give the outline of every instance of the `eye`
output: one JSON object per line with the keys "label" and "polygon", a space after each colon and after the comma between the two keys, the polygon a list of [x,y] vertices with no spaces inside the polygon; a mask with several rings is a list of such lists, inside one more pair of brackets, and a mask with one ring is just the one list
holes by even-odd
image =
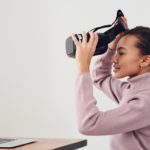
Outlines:
{"label": "eye", "polygon": [[124,53],[120,52],[118,52],[118,55],[124,55]]}

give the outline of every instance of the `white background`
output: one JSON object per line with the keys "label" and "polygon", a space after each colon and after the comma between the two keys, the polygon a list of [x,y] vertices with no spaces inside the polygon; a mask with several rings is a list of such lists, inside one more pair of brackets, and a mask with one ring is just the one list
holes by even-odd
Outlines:
{"label": "white background", "polygon": [[[76,138],[84,138],[88,139],[88,146],[81,149],[88,150],[109,150],[109,136],[86,136],[82,135],[78,132],[76,118],[74,92],[74,88],[76,76],[76,65],[75,60],[67,56],[65,50],[65,39],[73,33],[81,33],[83,30],[88,31],[93,28],[99,26],[112,23],[116,16],[116,11],[121,8],[128,20],[129,28],[131,28],[139,25],[150,26],[149,16],[150,12],[150,2],[145,0],[140,1],[134,0],[126,0],[122,1],[116,0],[112,1],[108,0],[59,0],[0,0],[0,121],[0,136],[17,137],[23,137]],[[94,94],[101,110],[105,111],[116,106],[113,102],[100,91],[98,91],[94,86]],[[92,61],[92,65],[96,59],[96,55]]]}

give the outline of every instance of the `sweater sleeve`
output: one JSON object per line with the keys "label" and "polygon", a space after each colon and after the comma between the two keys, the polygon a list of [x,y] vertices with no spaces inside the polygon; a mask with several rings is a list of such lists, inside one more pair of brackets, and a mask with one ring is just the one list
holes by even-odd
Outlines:
{"label": "sweater sleeve", "polygon": [[104,53],[101,57],[97,59],[92,70],[91,77],[92,77],[92,81],[95,86],[102,91],[110,98],[117,103],[121,100],[124,89],[128,86],[128,82],[124,82],[117,79],[113,76],[112,76],[111,72],[112,66],[112,58],[115,53],[116,52],[109,49],[108,49],[106,53]]}
{"label": "sweater sleeve", "polygon": [[109,135],[114,134],[123,133],[135,130],[150,125],[149,114],[150,112],[149,105],[148,105],[144,103],[145,99],[145,97],[143,101],[143,99],[139,97],[134,95],[131,99],[124,103],[120,103],[117,108],[109,110],[104,112],[99,110],[99,109],[96,105],[97,102],[93,95],[93,89],[91,77],[89,72],[84,72],[86,73],[79,73],[76,80],[75,89],[76,107],[77,111],[78,127],[80,133],[87,135]]}

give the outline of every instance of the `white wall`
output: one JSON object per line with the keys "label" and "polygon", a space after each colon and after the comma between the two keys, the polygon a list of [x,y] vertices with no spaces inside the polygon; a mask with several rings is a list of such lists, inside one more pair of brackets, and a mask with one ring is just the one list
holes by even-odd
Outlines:
{"label": "white wall", "polygon": [[[88,138],[88,146],[81,149],[90,150],[98,150],[102,149],[109,150],[109,136],[100,136],[94,137],[81,135],[77,130],[75,106],[74,103],[74,87],[76,75],[76,67],[75,60],[66,56],[65,47],[65,40],[72,32],[79,33],[83,31],[83,30],[88,31],[92,28],[98,26],[111,23],[114,21],[117,9],[122,9],[128,20],[129,27],[140,25],[150,26],[149,15],[149,7],[150,2],[145,0],[141,1],[131,0],[122,1],[96,0],[64,0],[60,1],[56,0],[0,0],[0,104],[0,116],[1,120],[0,125],[0,135],[14,137],[14,136],[29,137],[46,137],[79,138]],[[94,88],[94,94],[98,101],[98,104],[101,110],[106,110],[117,106],[112,101],[101,92]],[[96,59],[94,56],[92,63],[94,63]]]}

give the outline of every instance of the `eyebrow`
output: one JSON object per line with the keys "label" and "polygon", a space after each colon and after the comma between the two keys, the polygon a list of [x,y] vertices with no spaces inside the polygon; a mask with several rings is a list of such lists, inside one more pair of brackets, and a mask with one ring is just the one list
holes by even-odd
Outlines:
{"label": "eyebrow", "polygon": [[126,50],[126,48],[121,46],[117,48],[117,51]]}

